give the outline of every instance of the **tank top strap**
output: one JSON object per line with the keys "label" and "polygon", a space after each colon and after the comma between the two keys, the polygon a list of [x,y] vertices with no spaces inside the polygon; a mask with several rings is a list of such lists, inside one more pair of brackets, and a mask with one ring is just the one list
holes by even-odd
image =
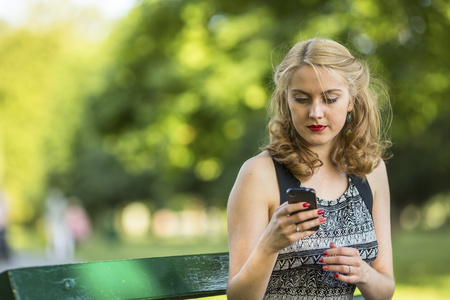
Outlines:
{"label": "tank top strap", "polygon": [[280,204],[282,204],[287,201],[286,192],[288,188],[300,187],[300,182],[289,170],[285,168],[285,166],[279,163],[275,160],[272,158],[274,164],[278,182],[280,197]]}
{"label": "tank top strap", "polygon": [[370,213],[372,216],[373,202],[373,196],[371,188],[366,178],[364,176],[364,178],[354,175],[350,175],[351,178],[355,184],[356,187],[359,193]]}

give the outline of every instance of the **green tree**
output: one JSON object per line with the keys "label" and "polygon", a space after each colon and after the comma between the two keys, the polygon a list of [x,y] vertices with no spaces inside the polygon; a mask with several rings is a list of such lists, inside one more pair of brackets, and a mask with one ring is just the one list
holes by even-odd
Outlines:
{"label": "green tree", "polygon": [[[444,97],[448,90],[447,80],[450,65],[445,46],[449,32],[449,4],[443,1],[278,1],[150,1],[141,3],[117,28],[108,44],[114,58],[105,72],[106,88],[102,93],[90,99],[89,117],[80,135],[77,151],[78,162],[67,180],[67,188],[98,208],[136,198],[147,199],[159,205],[167,205],[179,194],[193,193],[201,196],[206,203],[223,205],[242,161],[257,152],[266,139],[266,102],[270,95],[272,66],[277,64],[290,45],[297,40],[318,36],[333,38],[348,45],[358,57],[368,59],[376,75],[384,78],[390,87],[394,112],[392,135],[394,156],[388,165],[394,204],[401,206],[411,201],[419,202],[439,191],[448,190],[449,175],[448,143],[444,129],[450,106]],[[103,162],[96,164],[95,172],[91,167],[94,161]],[[85,189],[86,181],[91,187]]]}
{"label": "green tree", "polygon": [[13,222],[30,223],[39,217],[42,205],[51,182],[49,177],[66,172],[71,167],[72,159],[71,149],[75,135],[81,123],[84,109],[83,97],[94,92],[96,83],[95,72],[100,64],[93,60],[95,50],[94,43],[88,39],[80,39],[74,27],[75,22],[67,19],[52,26],[35,21],[33,13],[30,20],[34,27],[12,28],[4,26],[0,34],[0,180],[1,188],[6,189],[10,196],[11,216]]}

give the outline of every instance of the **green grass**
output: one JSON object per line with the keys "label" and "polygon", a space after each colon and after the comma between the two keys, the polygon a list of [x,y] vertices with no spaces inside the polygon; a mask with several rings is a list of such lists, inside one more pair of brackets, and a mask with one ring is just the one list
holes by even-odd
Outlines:
{"label": "green grass", "polygon": [[132,241],[125,241],[116,239],[94,238],[89,241],[77,250],[77,255],[78,259],[84,261],[92,261],[153,257],[198,254],[209,253],[228,252],[228,245],[226,236],[212,238],[190,238],[164,239],[150,238],[146,240]]}
{"label": "green grass", "polygon": [[400,232],[393,235],[393,245],[394,267],[396,282],[396,291],[393,299],[431,299],[450,299],[450,257],[449,253],[450,243],[450,232],[448,229],[437,231],[422,231]]}
{"label": "green grass", "polygon": [[[393,236],[394,269],[396,281],[396,291],[393,299],[406,300],[425,299],[429,300],[440,299],[450,299],[450,257],[449,253],[450,245],[450,229],[437,231],[424,231],[396,232]],[[92,239],[78,250],[78,258],[85,261],[120,259],[165,256],[223,252],[229,251],[225,235],[213,238],[185,238],[170,240],[151,238],[145,241],[126,242],[117,240],[109,240],[102,238]],[[206,298],[212,300],[226,300],[225,296]]]}

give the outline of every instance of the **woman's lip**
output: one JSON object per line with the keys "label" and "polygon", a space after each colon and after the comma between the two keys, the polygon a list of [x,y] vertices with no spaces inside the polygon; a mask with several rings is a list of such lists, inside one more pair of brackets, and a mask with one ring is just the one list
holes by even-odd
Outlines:
{"label": "woman's lip", "polygon": [[327,126],[323,125],[309,125],[311,126],[307,126],[311,131],[316,132],[320,132],[326,129]]}

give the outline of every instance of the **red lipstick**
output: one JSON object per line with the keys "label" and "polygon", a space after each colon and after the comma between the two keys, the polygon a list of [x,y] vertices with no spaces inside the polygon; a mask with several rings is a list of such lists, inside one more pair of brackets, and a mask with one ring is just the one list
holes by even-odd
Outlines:
{"label": "red lipstick", "polygon": [[326,129],[327,126],[321,125],[309,125],[311,126],[306,126],[313,132],[320,132]]}

